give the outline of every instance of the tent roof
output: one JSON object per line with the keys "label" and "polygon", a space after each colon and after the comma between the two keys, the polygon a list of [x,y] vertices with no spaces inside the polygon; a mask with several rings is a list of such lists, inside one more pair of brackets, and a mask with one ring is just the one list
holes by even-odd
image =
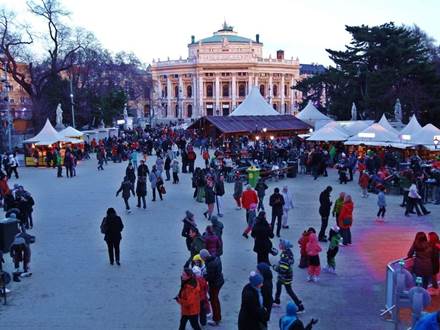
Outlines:
{"label": "tent roof", "polygon": [[348,139],[349,135],[337,122],[333,121],[332,121],[313,133],[308,139],[310,141],[344,141]]}
{"label": "tent roof", "polygon": [[384,113],[378,123],[379,124],[386,129],[396,134],[399,134],[399,131],[392,126],[387,119],[385,114]]}
{"label": "tent roof", "polygon": [[35,136],[22,142],[27,143],[36,143],[39,145],[46,145],[58,142],[63,140],[63,137],[54,129],[49,120],[50,119],[47,119],[45,124],[41,131]]}
{"label": "tent roof", "polygon": [[357,121],[338,121],[337,123],[346,131],[347,131],[350,136],[354,135],[362,131],[373,124],[375,122],[371,120],[359,120]]}
{"label": "tent roof", "polygon": [[419,132],[422,128],[422,127],[419,123],[415,115],[413,115],[407,125],[400,131],[400,135],[411,135],[411,136]]}
{"label": "tent roof", "polygon": [[251,90],[249,94],[246,98],[229,116],[270,116],[279,115],[279,113],[270,106],[262,96],[259,91],[258,87],[254,86]]}
{"label": "tent roof", "polygon": [[414,135],[413,134],[410,142],[415,145],[421,145],[430,146],[428,145],[434,146],[434,139],[435,135],[440,137],[440,129],[431,124],[427,124],[416,133]]}
{"label": "tent roof", "polygon": [[190,129],[199,127],[202,122],[206,120],[220,131],[223,133],[254,133],[257,127],[259,131],[266,127],[267,132],[286,131],[290,130],[297,131],[303,131],[311,129],[309,125],[294,117],[289,115],[267,116],[257,116],[229,116],[225,117],[221,116],[213,116],[203,117],[191,124],[188,128]]}
{"label": "tent roof", "polygon": [[59,134],[64,137],[81,137],[85,134],[84,133],[70,126],[68,126],[68,127],[60,131]]}
{"label": "tent roof", "polygon": [[360,144],[371,145],[384,146],[395,143],[399,143],[401,142],[397,134],[385,128],[381,125],[376,122],[362,131],[351,137],[344,144],[352,145],[356,145]]}
{"label": "tent roof", "polygon": [[325,120],[330,120],[332,119],[328,117],[320,112],[313,104],[310,100],[309,101],[305,108],[299,112],[296,116],[299,119],[313,126],[314,126],[316,121]]}

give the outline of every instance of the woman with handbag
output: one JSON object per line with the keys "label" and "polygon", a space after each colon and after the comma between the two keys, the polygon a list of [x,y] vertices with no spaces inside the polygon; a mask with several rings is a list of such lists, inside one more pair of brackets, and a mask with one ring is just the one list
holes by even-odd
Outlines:
{"label": "woman with handbag", "polygon": [[155,165],[153,165],[152,170],[149,176],[149,178],[151,185],[153,198],[152,201],[156,201],[156,188],[159,194],[160,200],[163,200],[162,194],[164,189],[163,184],[163,180]]}
{"label": "woman with handbag", "polygon": [[352,245],[351,234],[351,228],[353,221],[353,210],[354,206],[352,200],[351,195],[346,195],[344,199],[344,203],[340,212],[338,220],[338,225],[340,228],[341,235],[343,239],[343,246]]}
{"label": "woman with handbag", "polygon": [[115,208],[108,208],[106,218],[105,216],[100,226],[101,230],[101,233],[105,234],[104,239],[107,244],[110,264],[113,265],[114,263],[114,259],[116,259],[116,264],[120,267],[120,251],[119,247],[121,238],[122,238],[121,233],[124,227],[121,219],[116,213]]}

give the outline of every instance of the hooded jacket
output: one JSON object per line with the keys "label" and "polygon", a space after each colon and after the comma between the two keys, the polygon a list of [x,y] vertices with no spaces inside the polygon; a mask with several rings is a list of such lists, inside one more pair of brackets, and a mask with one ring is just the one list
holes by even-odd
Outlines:
{"label": "hooded jacket", "polygon": [[273,269],[278,273],[278,280],[283,284],[288,285],[292,283],[293,273],[292,266],[294,262],[294,258],[293,254],[291,250],[292,245],[289,241],[285,241],[285,243],[281,243],[282,247],[282,251],[280,255],[280,259],[278,263]]}
{"label": "hooded jacket", "polygon": [[273,300],[273,275],[271,269],[269,265],[265,263],[260,263],[257,265],[257,269],[259,272],[263,277],[263,286],[261,289],[261,293],[263,297],[263,305],[266,309],[268,313],[268,318],[270,318],[270,313],[272,308]]}
{"label": "hooded jacket", "polygon": [[267,313],[264,307],[260,304],[258,291],[249,283],[243,288],[242,294],[242,298],[238,321],[238,330],[263,330],[267,328]]}
{"label": "hooded jacket", "polygon": [[306,251],[308,256],[317,256],[322,250],[318,242],[318,239],[316,235],[317,234],[311,233],[309,237],[309,240],[306,247]]}
{"label": "hooded jacket", "polygon": [[[354,206],[352,201],[346,201],[348,202],[344,202],[343,206],[339,215],[338,222],[338,226],[342,229],[347,229],[351,228],[353,221],[353,212]],[[350,225],[345,225],[344,223],[344,219],[350,219],[352,220]]]}
{"label": "hooded jacket", "polygon": [[297,308],[295,304],[293,302],[289,301],[286,307],[286,315],[280,318],[279,324],[280,328],[280,330],[289,330],[291,325],[297,320],[298,320],[297,315]]}
{"label": "hooded jacket", "polygon": [[182,282],[181,290],[178,295],[178,302],[181,306],[181,314],[187,316],[198,315],[200,312],[200,288],[196,279],[192,278]]}

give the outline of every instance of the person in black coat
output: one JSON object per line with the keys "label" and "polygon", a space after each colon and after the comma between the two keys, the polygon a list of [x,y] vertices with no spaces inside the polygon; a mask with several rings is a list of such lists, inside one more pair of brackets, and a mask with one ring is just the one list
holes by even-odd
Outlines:
{"label": "person in black coat", "polygon": [[279,188],[275,188],[274,191],[274,195],[273,193],[270,197],[269,204],[272,208],[272,215],[271,226],[272,232],[274,231],[275,223],[276,220],[277,228],[277,232],[276,230],[277,237],[280,237],[281,222],[283,213],[283,206],[285,203],[283,196],[279,193]]}
{"label": "person in black coat", "polygon": [[101,232],[105,235],[104,238],[107,244],[110,263],[112,266],[114,263],[114,259],[116,259],[116,263],[119,267],[120,263],[120,241],[122,238],[121,233],[124,227],[121,219],[113,208],[109,208],[107,211],[107,214],[104,218],[101,224]]}
{"label": "person in black coat", "polygon": [[171,158],[167,154],[164,164],[164,168],[166,175],[166,181],[170,181],[171,175],[170,176],[171,162]]}
{"label": "person in black coat", "polygon": [[253,228],[251,235],[255,239],[253,251],[257,253],[257,264],[264,262],[270,265],[269,258],[269,254],[272,248],[272,244],[271,239],[274,235],[269,225],[266,220],[266,213],[261,210],[257,217],[256,222]]}
{"label": "person in black coat", "polygon": [[181,234],[182,237],[185,237],[185,240],[188,251],[192,251],[191,250],[192,239],[190,235],[190,230],[194,230],[193,231],[197,230],[197,226],[195,221],[194,218],[194,214],[191,212],[187,210],[185,216],[185,218],[181,221],[183,222],[183,226]]}
{"label": "person in black coat", "polygon": [[121,185],[117,192],[116,191],[116,195],[117,197],[121,191],[122,193],[122,197],[125,203],[127,212],[130,212],[130,207],[128,201],[130,197],[130,193],[131,191],[134,197],[135,195],[134,188],[132,183],[128,178],[127,176],[126,176],[121,184]]}
{"label": "person in black coat", "polygon": [[245,285],[242,291],[242,298],[238,321],[238,330],[262,330],[267,329],[267,324],[268,318],[266,309],[262,306],[260,302],[261,294],[261,288],[263,285],[263,279],[261,275],[255,272],[251,272],[249,279],[249,283]]}
{"label": "person in black coat", "polygon": [[146,165],[144,160],[141,160],[141,164],[138,166],[137,173],[138,177],[147,177],[150,173],[148,166]]}
{"label": "person in black coat", "polygon": [[147,186],[146,177],[143,176],[138,178],[136,186],[136,194],[138,198],[138,200],[137,207],[140,208],[141,206],[141,201],[142,199],[143,208],[146,209],[146,198],[145,198],[147,194]]}
{"label": "person in black coat", "polygon": [[264,263],[258,263],[257,268],[258,272],[262,275],[263,279],[263,287],[262,285],[261,291],[263,299],[263,305],[265,308],[267,312],[267,319],[269,322],[272,307],[273,303],[273,275],[271,269],[271,268],[268,264]]}
{"label": "person in black coat", "polygon": [[132,164],[130,161],[126,169],[126,176],[128,179],[132,184],[134,186],[136,180],[135,169]]}
{"label": "person in black coat", "polygon": [[321,218],[321,227],[318,238],[320,242],[325,242],[327,241],[327,237],[325,234],[328,225],[328,221],[332,204],[330,200],[330,194],[332,190],[332,186],[327,186],[327,188],[323,191],[321,193],[319,197],[320,206],[319,211]]}
{"label": "person in black coat", "polygon": [[205,187],[205,204],[207,204],[207,209],[208,210],[203,213],[205,217],[205,219],[206,217],[209,221],[211,217],[214,209],[215,199],[215,193],[213,187],[213,183],[208,183]]}

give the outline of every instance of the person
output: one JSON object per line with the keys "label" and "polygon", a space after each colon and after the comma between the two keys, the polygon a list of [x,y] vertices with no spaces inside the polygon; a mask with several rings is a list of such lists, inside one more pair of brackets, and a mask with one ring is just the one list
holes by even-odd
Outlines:
{"label": "person", "polygon": [[263,210],[264,212],[264,203],[263,203],[265,195],[265,191],[269,188],[268,187],[263,178],[260,178],[255,187],[256,193],[257,191],[258,201],[258,206],[257,211]]}
{"label": "person", "polygon": [[417,323],[414,330],[440,330],[440,311],[436,311],[436,312],[429,313],[424,315]]}
{"label": "person", "polygon": [[293,201],[293,197],[291,192],[289,191],[287,186],[284,186],[282,191],[282,195],[285,203],[283,206],[282,224],[282,228],[284,229],[288,229],[289,228],[288,221],[289,210],[293,209],[294,208]]}
{"label": "person", "polygon": [[338,218],[338,227],[340,228],[340,232],[343,239],[343,246],[352,245],[351,231],[351,227],[353,223],[353,213],[354,205],[352,199],[350,195],[346,195],[344,198],[344,203]]}
{"label": "person", "polygon": [[175,298],[176,302],[181,306],[181,317],[179,326],[179,330],[185,330],[188,320],[194,330],[202,330],[199,324],[200,302],[200,288],[197,280],[190,268],[185,268],[181,275],[181,287],[178,294]]}
{"label": "person", "polygon": [[222,270],[222,266],[220,258],[215,256],[211,256],[207,250],[204,249],[199,252],[201,257],[205,263],[206,271],[206,275],[205,277],[208,283],[210,300],[212,312],[212,319],[207,323],[212,326],[218,326],[221,321],[221,305],[219,299],[219,294],[224,282]]}
{"label": "person", "polygon": [[208,181],[205,187],[205,204],[207,204],[207,209],[203,214],[209,221],[211,217],[214,210],[215,198],[216,200],[215,193],[213,187],[213,183],[212,181]]}
{"label": "person", "polygon": [[69,148],[67,148],[65,152],[64,161],[64,165],[66,169],[66,178],[72,178],[73,176],[72,170],[73,166],[71,154],[71,152]]}
{"label": "person", "polygon": [[172,167],[173,181],[172,183],[174,184],[178,184],[179,182],[179,175],[178,177],[179,169],[179,163],[177,159],[174,159],[172,163]]}
{"label": "person", "polygon": [[359,185],[361,188],[361,197],[366,198],[368,197],[368,187],[370,178],[368,174],[364,171],[361,173],[360,174],[359,181]]}
{"label": "person", "polygon": [[339,243],[341,239],[341,237],[339,233],[340,230],[338,226],[333,226],[330,231],[329,235],[329,239],[330,243],[328,247],[327,254],[327,266],[323,269],[327,272],[332,274],[336,274],[336,263],[335,258],[339,250]]}
{"label": "person", "polygon": [[319,244],[316,235],[317,234],[311,233],[307,244],[306,249],[309,261],[308,270],[308,281],[311,282],[311,281],[316,282],[319,280],[320,270],[321,272],[320,263],[319,252],[323,251]]}
{"label": "person", "polygon": [[336,226],[338,222],[338,218],[343,205],[345,196],[345,192],[341,192],[335,202],[333,208],[332,212],[332,216],[335,217],[335,218]]}
{"label": "person", "polygon": [[301,237],[298,241],[298,242],[300,249],[300,253],[301,257],[300,259],[299,268],[303,268],[301,269],[307,268],[309,263],[306,249],[309,238],[311,233],[316,233],[315,229],[311,227],[306,231],[304,231]]}
{"label": "person", "polygon": [[[31,276],[32,274],[30,270],[31,254],[30,245],[32,241],[30,240],[31,236],[27,233],[22,225],[20,231],[15,237],[10,247],[10,255],[14,264],[15,270],[13,276],[15,282],[20,282],[19,276]],[[19,269],[21,261],[23,264],[23,273]],[[14,218],[14,214],[9,217]]]}
{"label": "person", "polygon": [[310,322],[308,323],[306,327],[304,327],[304,325],[302,321],[298,319],[297,314],[297,306],[292,302],[290,300],[286,306],[286,315],[280,318],[279,322],[279,326],[280,330],[311,330],[314,324],[315,325],[318,321],[318,320],[312,318]]}
{"label": "person", "polygon": [[234,183],[234,190],[233,197],[236,202],[237,206],[236,209],[239,210],[241,209],[241,198],[243,191],[243,183],[240,177],[240,173],[238,171],[235,176]]}
{"label": "person", "polygon": [[298,308],[298,312],[304,312],[304,307],[301,300],[298,298],[292,288],[293,272],[292,266],[294,262],[294,257],[291,248],[293,247],[290,241],[282,239],[280,239],[279,247],[281,252],[280,257],[278,264],[273,266],[273,269],[278,273],[278,277],[276,285],[276,292],[274,300],[274,304],[280,306],[280,296],[282,291],[282,287],[284,286],[288,295],[292,298]]}
{"label": "person", "polygon": [[191,243],[189,253],[190,251],[190,257],[186,264],[187,265],[189,265],[191,261],[194,257],[196,255],[201,253],[199,252],[205,248],[205,243],[202,236],[200,234],[199,230],[196,228],[190,228],[189,231],[189,235],[191,239]]}
{"label": "person", "polygon": [[133,149],[133,151],[131,153],[130,157],[130,161],[133,165],[134,169],[137,169],[138,167],[138,153],[137,149]]}
{"label": "person", "polygon": [[258,263],[257,266],[257,270],[259,274],[263,277],[263,285],[261,289],[261,292],[263,300],[263,305],[267,312],[267,319],[269,322],[273,303],[273,276],[270,265],[263,263]]}
{"label": "person", "polygon": [[130,161],[126,169],[126,176],[128,179],[132,184],[134,186],[136,180],[135,169],[132,164]]}
{"label": "person", "polygon": [[199,315],[200,323],[204,327],[207,323],[207,315],[210,311],[210,309],[208,297],[208,285],[206,280],[203,276],[201,268],[198,266],[193,266],[192,269],[194,275],[198,283],[198,285],[200,289],[200,311]]}
{"label": "person", "polygon": [[327,186],[324,191],[323,190],[320,194],[319,199],[320,204],[319,213],[321,217],[321,227],[318,238],[319,238],[319,241],[324,242],[328,241],[327,240],[326,231],[328,225],[328,221],[330,213],[332,203],[330,200],[330,194],[332,190],[332,186]]}
{"label": "person", "polygon": [[[422,202],[422,198],[419,193],[415,181],[413,181],[409,189],[407,205],[406,206],[405,216],[409,216],[409,213],[413,212],[414,207],[416,211],[418,216],[425,215],[426,215],[430,214],[430,210],[429,212],[425,207]],[[419,209],[420,206],[420,211]]]}
{"label": "person", "polygon": [[259,273],[252,271],[249,276],[249,283],[245,285],[242,291],[242,295],[241,304],[238,321],[238,330],[263,330],[267,329],[267,321],[268,317],[267,312],[262,303],[263,299],[262,297],[261,288],[263,285],[263,277]]}
{"label": "person", "polygon": [[10,154],[9,157],[9,171],[8,178],[11,178],[12,172],[14,173],[16,179],[20,178],[19,177],[17,169],[18,169],[18,162],[15,157],[14,154]]}
{"label": "person", "polygon": [[202,157],[205,163],[205,168],[209,168],[209,159],[210,157],[209,152],[206,148],[202,153]]}
{"label": "person", "polygon": [[432,286],[428,291],[433,295],[438,295],[439,293],[439,289],[437,275],[439,272],[440,243],[439,236],[434,232],[429,232],[428,234],[429,242],[432,252]]}
{"label": "person", "polygon": [[103,219],[100,227],[101,231],[104,235],[104,239],[107,244],[110,264],[113,265],[115,260],[117,265],[120,266],[120,242],[122,238],[121,233],[124,227],[123,223],[120,217],[116,213],[115,208],[108,208],[106,215]]}
{"label": "person", "polygon": [[222,237],[224,225],[223,224],[214,214],[210,219],[211,221],[213,231],[218,238],[222,241]]}
{"label": "person", "polygon": [[136,193],[138,200],[137,207],[140,208],[141,206],[141,201],[142,199],[143,208],[146,209],[146,202],[147,188],[146,177],[138,177],[138,178],[136,186]]}
{"label": "person", "polygon": [[97,156],[98,164],[98,168],[97,166],[98,171],[103,170],[104,170],[104,167],[103,167],[105,155],[103,150],[98,150],[97,153],[96,158]]}
{"label": "person", "polygon": [[153,198],[152,201],[155,202],[156,200],[156,189],[159,195],[161,201],[162,199],[163,201],[162,191],[163,181],[159,171],[157,170],[156,165],[153,165],[152,170],[149,176],[150,183],[151,185]]}
{"label": "person", "polygon": [[271,252],[272,246],[271,238],[275,237],[274,236],[273,232],[270,227],[266,219],[266,213],[261,210],[257,217],[256,222],[253,228],[251,235],[255,240],[254,245],[253,251],[257,253],[257,264],[263,262],[264,262],[270,265],[269,258],[269,253]]}
{"label": "person", "polygon": [[270,195],[269,204],[272,208],[272,213],[271,228],[273,233],[275,226],[275,222],[276,220],[277,228],[276,233],[277,237],[280,237],[281,222],[283,213],[283,208],[285,204],[284,198],[283,197],[279,192],[279,188],[275,188],[274,192],[271,196]]}
{"label": "person", "polygon": [[138,177],[146,177],[150,174],[148,166],[145,164],[145,160],[141,160],[140,164],[137,169],[137,173]]}
{"label": "person", "polygon": [[203,238],[205,243],[205,247],[209,252],[212,256],[220,256],[221,246],[222,244],[220,239],[214,234],[212,226],[210,226],[210,225],[206,227],[206,230],[204,234],[203,233]]}
{"label": "person", "polygon": [[250,231],[251,232],[255,224],[256,218],[256,211],[257,205],[256,203],[252,203],[250,206],[247,218],[247,226],[244,231],[242,235],[244,237],[247,239],[248,239],[248,235]]}
{"label": "person", "polygon": [[222,214],[223,206],[223,199],[222,199],[225,193],[224,182],[224,176],[222,175],[221,174],[215,182],[215,197],[217,209],[217,213],[218,217],[223,217],[223,212]]}
{"label": "person", "polygon": [[247,185],[246,189],[242,194],[241,198],[242,206],[246,211],[246,222],[248,222],[248,216],[250,209],[251,204],[259,204],[259,199],[255,190],[253,190],[251,185]]}
{"label": "person", "polygon": [[170,181],[171,179],[170,171],[171,167],[171,159],[168,153],[165,159],[164,168],[166,176],[166,181]]}
{"label": "person", "polygon": [[56,160],[57,172],[57,177],[63,177],[62,172],[63,171],[62,166],[62,157],[59,151],[60,150],[56,150],[54,156]]}
{"label": "person", "polygon": [[386,212],[386,200],[384,190],[385,192],[385,188],[384,186],[380,186],[378,195],[377,200],[377,204],[379,208],[377,215],[376,221],[384,221],[384,217]]}
{"label": "person", "polygon": [[190,235],[190,230],[196,231],[195,230],[197,229],[197,225],[194,218],[194,214],[188,210],[185,213],[185,218],[182,220],[183,224],[182,233],[181,231],[181,236],[185,238],[185,240],[188,251],[191,251],[191,247],[192,239]]}
{"label": "person", "polygon": [[427,289],[429,283],[432,279],[433,273],[432,255],[432,250],[427,238],[426,234],[423,232],[418,232],[416,235],[413,243],[407,254],[408,258],[414,258],[413,268],[412,271],[415,276],[422,278],[423,288]]}
{"label": "person", "polygon": [[130,191],[135,197],[135,193],[134,188],[132,182],[127,178],[129,177],[125,176],[123,182],[122,182],[120,187],[116,193],[116,195],[117,197],[121,191],[122,193],[122,197],[124,201],[126,208],[127,212],[130,213],[131,213],[130,207],[128,201],[130,197]]}

